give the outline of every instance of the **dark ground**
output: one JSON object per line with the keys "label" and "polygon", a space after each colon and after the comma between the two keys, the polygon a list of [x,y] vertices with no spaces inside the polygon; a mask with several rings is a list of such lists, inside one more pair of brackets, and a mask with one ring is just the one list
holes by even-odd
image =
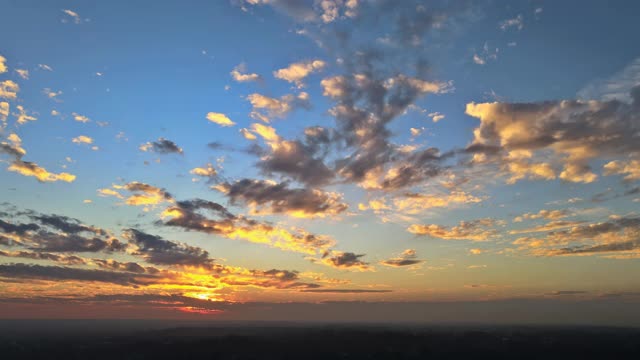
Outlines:
{"label": "dark ground", "polygon": [[12,321],[0,321],[0,359],[216,359],[481,359],[640,359],[640,329],[601,327],[489,326],[469,325],[444,326],[406,325],[358,325],[246,323],[205,324],[199,323],[168,323],[148,321]]}

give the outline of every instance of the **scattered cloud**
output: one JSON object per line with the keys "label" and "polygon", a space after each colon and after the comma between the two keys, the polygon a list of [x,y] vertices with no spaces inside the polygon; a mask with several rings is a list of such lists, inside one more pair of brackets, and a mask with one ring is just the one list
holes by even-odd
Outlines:
{"label": "scattered cloud", "polygon": [[207,120],[208,120],[221,126],[225,127],[234,126],[236,122],[234,122],[224,114],[220,113],[213,112],[209,112],[206,116]]}

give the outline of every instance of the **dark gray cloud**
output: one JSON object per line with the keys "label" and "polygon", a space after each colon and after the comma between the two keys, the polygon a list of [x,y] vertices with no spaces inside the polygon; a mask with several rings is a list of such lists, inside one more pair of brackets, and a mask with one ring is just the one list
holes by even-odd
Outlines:
{"label": "dark gray cloud", "polygon": [[127,272],[138,273],[158,274],[161,270],[154,267],[144,266],[134,262],[122,262],[111,259],[92,259],[91,261],[99,267],[104,269]]}
{"label": "dark gray cloud", "polygon": [[137,246],[135,254],[141,256],[149,263],[160,265],[171,265],[198,266],[210,268],[214,265],[214,260],[209,257],[209,253],[201,248],[163,239],[161,237],[145,233],[135,229],[130,229],[125,232],[126,237],[128,238],[129,242]]}
{"label": "dark gray cloud", "polygon": [[60,263],[67,265],[83,265],[87,263],[86,259],[73,255],[64,255],[42,252],[20,251],[8,251],[0,250],[0,256],[10,257],[17,258],[23,258],[37,260],[47,260]]}
{"label": "dark gray cloud", "polygon": [[38,225],[33,223],[29,224],[21,224],[23,223],[16,224],[10,223],[0,219],[0,229],[5,233],[12,233],[16,234],[21,235],[29,231],[35,231],[40,228]]}
{"label": "dark gray cloud", "polygon": [[332,246],[335,241],[325,236],[311,234],[301,229],[290,230],[230,213],[225,207],[220,204],[200,199],[184,201],[179,201],[173,206],[166,209],[164,213],[170,218],[163,225],[179,227],[188,230],[214,234],[233,239],[241,239],[252,242],[267,244],[285,250],[314,254],[319,251],[323,251]]}
{"label": "dark gray cloud", "polygon": [[289,182],[276,183],[270,181],[247,179],[243,179],[232,183],[220,183],[215,187],[224,193],[233,205],[241,203],[253,206],[255,213],[282,213],[302,217],[314,217],[335,216],[347,210],[348,206],[339,194],[321,191],[316,189],[302,188],[289,188]]}
{"label": "dark gray cloud", "polygon": [[62,281],[81,281],[111,283],[121,285],[144,285],[155,279],[152,275],[144,274],[135,274],[120,272],[115,272],[100,270],[93,270],[54,266],[30,265],[17,263],[19,264],[0,264],[0,276],[15,279],[41,280]]}
{"label": "dark gray cloud", "polygon": [[371,271],[374,269],[366,262],[359,259],[365,256],[365,254],[357,254],[350,252],[330,251],[332,252],[326,252],[321,259],[309,258],[310,261],[316,263],[321,263],[325,265],[339,269],[362,271]]}
{"label": "dark gray cloud", "polygon": [[88,232],[95,233],[99,235],[106,235],[107,233],[102,229],[90,226],[83,224],[77,219],[75,219],[64,216],[52,214],[44,215],[46,214],[39,214],[30,216],[35,220],[37,220],[40,224],[53,227],[66,233],[76,234],[82,232]]}
{"label": "dark gray cloud", "polygon": [[5,245],[17,245],[41,252],[76,252],[123,251],[126,246],[103,229],[81,223],[79,220],[54,214],[42,214],[29,210],[25,211],[15,212],[6,214],[14,219],[31,219],[33,223],[10,223],[0,218],[0,230],[5,233],[18,235],[17,240],[15,237]]}
{"label": "dark gray cloud", "polygon": [[170,140],[161,137],[156,141],[145,143],[140,146],[140,150],[145,151],[150,151],[161,154],[169,154],[174,153],[183,155],[183,150],[177,144]]}

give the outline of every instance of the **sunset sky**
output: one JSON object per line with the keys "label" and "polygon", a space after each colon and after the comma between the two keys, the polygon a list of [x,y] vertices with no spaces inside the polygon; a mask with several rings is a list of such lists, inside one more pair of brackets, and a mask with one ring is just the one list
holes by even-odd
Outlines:
{"label": "sunset sky", "polygon": [[132,1],[0,0],[0,317],[90,317],[270,319],[302,319],[319,304],[333,304],[326,318],[353,315],[352,304],[374,304],[417,311],[434,303],[463,313],[469,306],[516,304],[555,310],[611,302],[638,305],[640,299],[640,44],[635,40],[640,31],[640,3],[628,1],[539,1],[248,0]]}

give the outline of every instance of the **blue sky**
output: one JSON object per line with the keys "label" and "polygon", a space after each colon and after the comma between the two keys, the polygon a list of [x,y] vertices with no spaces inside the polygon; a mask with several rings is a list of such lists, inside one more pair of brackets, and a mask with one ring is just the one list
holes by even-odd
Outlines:
{"label": "blue sky", "polygon": [[[631,273],[640,270],[639,116],[640,48],[628,39],[639,32],[638,5],[629,2],[563,1],[482,2],[337,0],[297,1],[270,0],[125,2],[3,1],[0,25],[0,111],[0,185],[4,209],[0,213],[0,285],[6,301],[42,295],[50,299],[137,295],[135,306],[146,306],[145,296],[172,296],[221,302],[358,300],[367,301],[468,301],[518,299],[589,301],[615,293],[637,302],[639,289]],[[219,312],[189,302],[156,315]],[[80,290],[87,282],[98,285],[90,294]],[[74,232],[69,224],[92,225]],[[65,276],[45,275],[54,269]],[[34,119],[20,121],[21,112]]]}

